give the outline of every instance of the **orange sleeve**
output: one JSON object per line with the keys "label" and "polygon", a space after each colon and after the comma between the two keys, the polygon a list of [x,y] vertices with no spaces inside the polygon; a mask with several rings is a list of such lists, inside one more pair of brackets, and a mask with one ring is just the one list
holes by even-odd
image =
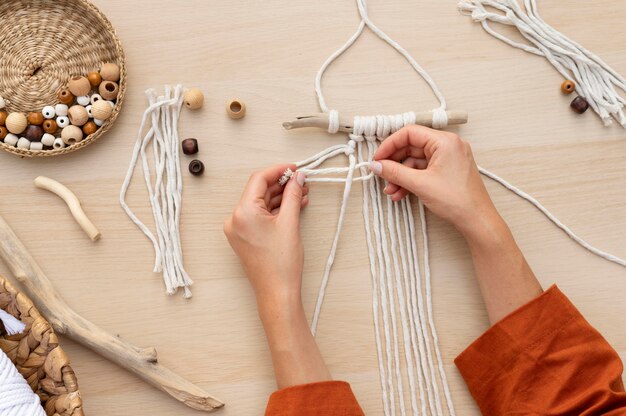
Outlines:
{"label": "orange sleeve", "polygon": [[265,416],[365,416],[358,403],[348,383],[337,381],[327,381],[290,387],[274,392],[270,397]]}
{"label": "orange sleeve", "polygon": [[611,415],[624,414],[626,410],[626,395],[621,377],[623,366],[618,354],[597,331],[593,328],[560,290],[554,285],[543,294],[514,312],[493,326],[461,354],[455,361],[483,415],[519,414],[544,414]]}

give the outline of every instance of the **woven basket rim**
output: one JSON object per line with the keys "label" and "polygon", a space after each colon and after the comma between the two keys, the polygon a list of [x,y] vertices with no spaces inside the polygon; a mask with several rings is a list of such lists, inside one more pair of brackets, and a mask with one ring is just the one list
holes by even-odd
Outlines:
{"label": "woven basket rim", "polygon": [[[18,289],[7,279],[0,275],[0,293],[5,296],[10,295],[10,300],[4,310],[8,313],[27,324],[25,333],[11,336],[6,334],[0,335],[0,339],[6,342],[20,342],[18,350],[22,348],[22,343],[26,342],[31,352],[25,360],[20,365],[19,351],[14,359],[8,356],[24,377],[24,371],[32,375],[27,380],[35,393],[39,395],[42,406],[48,415],[84,415],[83,404],[78,385],[77,379],[66,354],[60,345],[50,322],[44,317],[26,294]],[[44,334],[48,334],[45,343],[47,351],[44,360],[39,366],[31,364],[39,357],[43,357],[41,351],[37,352],[44,344],[38,344],[36,348],[29,343],[34,340],[41,339],[40,343],[44,342]],[[48,371],[47,365],[51,366],[61,377],[58,381],[54,382],[50,379],[51,375]],[[68,406],[63,410],[59,409],[57,400],[61,400],[61,406]],[[36,390],[33,384],[32,376],[36,376]],[[67,391],[62,393],[52,393],[57,389]],[[51,349],[49,345],[56,345]],[[37,371],[33,372],[34,367]]]}
{"label": "woven basket rim", "polygon": [[[84,6],[88,12],[93,14],[107,30],[108,35],[110,35],[114,43],[120,71],[119,91],[113,112],[109,119],[94,133],[88,136],[83,140],[70,146],[60,149],[56,149],[36,151],[26,149],[22,149],[8,145],[0,141],[0,147],[9,153],[28,158],[37,157],[49,157],[72,153],[89,145],[101,138],[113,125],[119,115],[124,99],[126,92],[126,88],[127,72],[125,55],[122,44],[113,25],[109,20],[94,4],[87,0],[68,0]],[[14,1],[24,1],[22,0],[2,0],[3,2]]]}

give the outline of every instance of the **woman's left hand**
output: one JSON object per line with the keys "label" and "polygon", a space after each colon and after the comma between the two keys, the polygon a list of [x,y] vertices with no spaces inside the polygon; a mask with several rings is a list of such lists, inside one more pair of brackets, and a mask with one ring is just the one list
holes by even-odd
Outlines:
{"label": "woman's left hand", "polygon": [[224,231],[230,244],[240,260],[254,290],[261,314],[264,308],[289,307],[301,307],[301,284],[304,256],[304,251],[300,233],[300,210],[308,204],[308,188],[304,186],[305,175],[297,172],[284,187],[277,183],[288,167],[295,171],[295,165],[277,165],[251,175],[240,201],[232,214],[225,222]]}

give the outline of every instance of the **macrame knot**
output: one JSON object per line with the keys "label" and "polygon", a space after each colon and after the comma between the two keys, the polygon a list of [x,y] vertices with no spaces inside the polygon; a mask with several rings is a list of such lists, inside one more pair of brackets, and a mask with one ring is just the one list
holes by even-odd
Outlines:
{"label": "macrame knot", "polygon": [[345,154],[348,156],[355,154],[356,142],[355,140],[350,140],[347,145],[345,150]]}
{"label": "macrame knot", "polygon": [[340,125],[339,118],[339,114],[337,110],[329,110],[328,116],[329,118],[329,123],[328,132],[332,134],[338,133]]}
{"label": "macrame knot", "polygon": [[448,126],[448,117],[445,108],[440,107],[432,111],[434,112],[433,113],[432,126],[434,129],[442,129]]}

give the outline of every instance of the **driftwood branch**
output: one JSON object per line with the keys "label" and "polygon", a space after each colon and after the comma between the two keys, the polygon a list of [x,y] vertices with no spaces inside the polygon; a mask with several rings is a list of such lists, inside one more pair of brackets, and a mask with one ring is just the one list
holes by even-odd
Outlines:
{"label": "driftwood branch", "polygon": [[101,234],[94,224],[89,219],[83,210],[80,201],[72,191],[59,182],[44,176],[39,176],[33,181],[36,187],[53,193],[60,197],[67,205],[72,215],[76,221],[93,242],[100,239]]}
{"label": "driftwood branch", "polygon": [[[329,125],[329,121],[328,114],[321,113],[303,116],[299,116],[294,120],[283,123],[283,127],[288,130],[311,127],[327,130]],[[463,111],[447,111],[449,125],[465,124],[468,120],[468,113]],[[339,126],[339,132],[352,133],[353,129],[353,117],[344,117],[340,115]],[[416,113],[416,124],[425,126],[432,127],[432,120],[433,116],[432,112]]]}
{"label": "driftwood branch", "polygon": [[65,303],[50,281],[3,218],[0,215],[0,255],[40,311],[50,322],[57,333],[64,334],[113,362],[130,371],[149,383],[192,408],[204,411],[212,411],[223,406],[223,402],[213,397],[195,385],[157,363],[157,354],[154,348],[138,348],[103,330],[79,315]]}

